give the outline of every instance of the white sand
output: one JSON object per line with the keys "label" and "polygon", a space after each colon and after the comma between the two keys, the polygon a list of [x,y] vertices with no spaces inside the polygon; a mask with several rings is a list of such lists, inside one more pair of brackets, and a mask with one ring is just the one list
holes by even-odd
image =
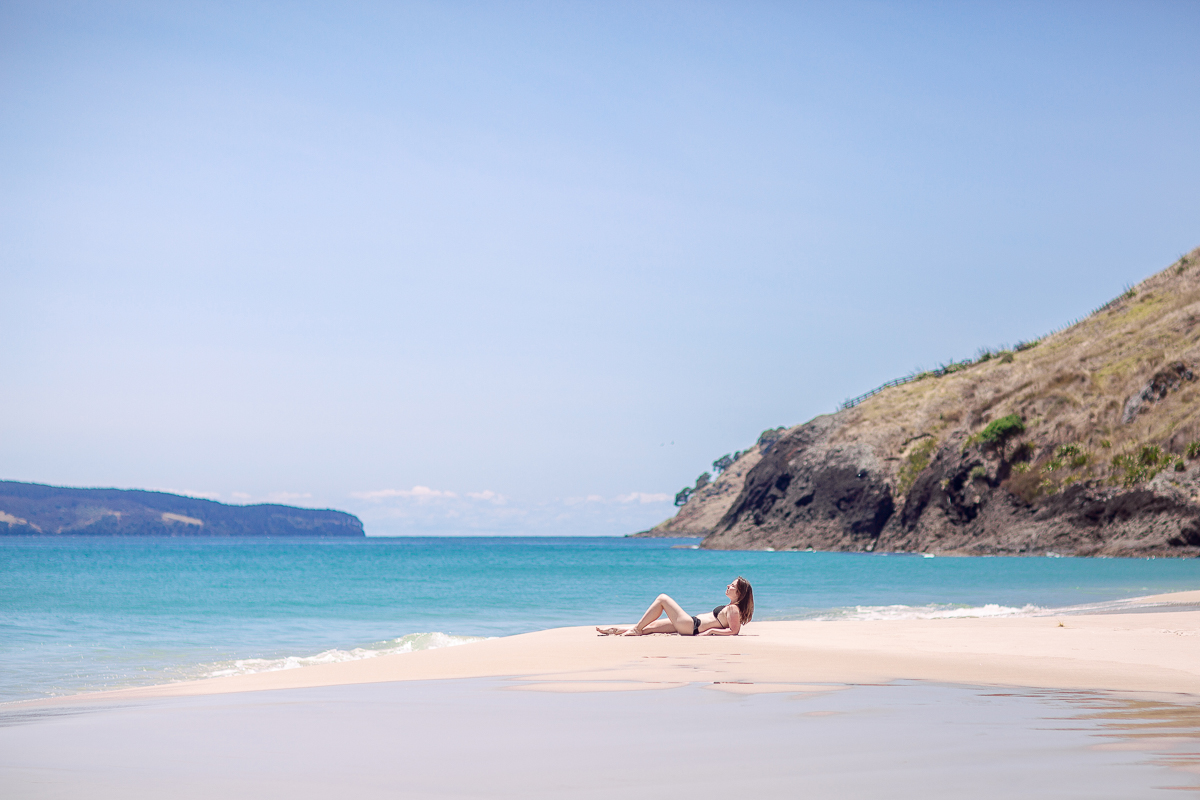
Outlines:
{"label": "white sand", "polygon": [[[668,687],[691,683],[736,685],[744,692],[753,684],[878,683],[902,679],[975,685],[1200,694],[1200,610],[1064,616],[917,620],[754,622],[737,637],[683,637],[677,636],[599,637],[592,627],[561,628],[485,641],[457,647],[385,656],[366,660],[78,696],[85,701],[180,696],[414,680],[506,677],[528,681],[545,690],[573,691]],[[1141,598],[1141,605],[1164,603],[1183,605],[1200,603],[1200,591]],[[34,702],[61,704],[70,698]]]}

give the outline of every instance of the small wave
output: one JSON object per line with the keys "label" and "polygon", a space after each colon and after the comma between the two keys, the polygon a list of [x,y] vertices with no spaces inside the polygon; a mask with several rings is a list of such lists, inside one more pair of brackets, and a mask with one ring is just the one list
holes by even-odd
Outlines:
{"label": "small wave", "polygon": [[321,664],[338,663],[372,658],[380,656],[457,646],[484,640],[488,637],[454,636],[439,632],[409,634],[402,637],[348,650],[332,649],[309,656],[289,656],[271,659],[242,659],[210,665],[203,677],[219,677],[285,670]]}
{"label": "small wave", "polygon": [[1028,605],[1019,608],[995,604],[988,604],[981,606],[970,606],[951,604],[929,604],[921,606],[895,605],[881,606],[858,606],[825,612],[810,618],[818,620],[850,620],[861,621],[884,620],[929,619],[1003,617],[1034,615],[1045,610],[1039,606]]}
{"label": "small wave", "polygon": [[1069,606],[1046,611],[1043,615],[1063,616],[1068,615],[1092,615],[1169,612],[1174,611],[1191,611],[1200,610],[1200,603],[1165,600],[1154,600],[1142,597],[1131,598]]}

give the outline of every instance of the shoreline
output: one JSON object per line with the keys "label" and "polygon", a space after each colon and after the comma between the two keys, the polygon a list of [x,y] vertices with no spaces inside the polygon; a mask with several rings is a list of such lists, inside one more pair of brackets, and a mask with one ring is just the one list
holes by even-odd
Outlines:
{"label": "shoreline", "polygon": [[1128,599],[1096,609],[1074,607],[1033,616],[887,620],[775,621],[751,623],[739,637],[597,636],[592,626],[557,628],[449,647],[292,669],[5,703],[6,711],[27,708],[390,682],[501,677],[524,689],[573,692],[649,689],[700,683],[741,693],[790,690],[784,687],[817,684],[871,684],[910,680],[946,684],[1200,696],[1200,590]]}

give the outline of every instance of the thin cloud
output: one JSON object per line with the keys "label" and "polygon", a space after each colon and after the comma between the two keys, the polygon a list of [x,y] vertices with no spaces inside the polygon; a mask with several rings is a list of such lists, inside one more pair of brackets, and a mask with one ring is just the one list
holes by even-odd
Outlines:
{"label": "thin cloud", "polygon": [[[271,492],[264,495],[256,495],[244,492],[235,491],[230,493],[230,502],[239,505],[246,505],[266,503],[271,504],[293,505],[301,501],[311,500],[313,495],[309,493],[282,491]],[[211,499],[216,498],[215,494]]]}
{"label": "thin cloud", "polygon": [[593,495],[595,494],[584,497],[569,497],[562,500],[563,504],[570,506],[589,503],[601,503],[605,502],[605,498],[599,495]]}
{"label": "thin cloud", "polygon": [[220,492],[206,491],[198,491],[182,490],[162,488],[151,490],[155,491],[183,496],[200,499],[219,500],[220,496]]}
{"label": "thin cloud", "polygon": [[632,492],[632,493],[621,495],[616,498],[617,502],[624,504],[635,503],[645,504],[663,502],[672,499],[670,495],[663,493],[654,493]]}
{"label": "thin cloud", "polygon": [[439,490],[419,485],[407,490],[401,489],[386,489],[351,493],[354,498],[377,501],[393,498],[412,498],[424,500],[457,497],[456,492]]}
{"label": "thin cloud", "polygon": [[594,504],[630,504],[634,503],[643,504],[658,503],[672,499],[671,495],[659,493],[632,492],[627,494],[619,495],[613,498],[607,498],[603,496],[594,494],[583,497],[572,497],[566,498],[562,501],[565,505]]}
{"label": "thin cloud", "polygon": [[276,492],[268,493],[265,497],[266,502],[272,503],[287,504],[312,498],[311,493],[299,493],[283,491]]}

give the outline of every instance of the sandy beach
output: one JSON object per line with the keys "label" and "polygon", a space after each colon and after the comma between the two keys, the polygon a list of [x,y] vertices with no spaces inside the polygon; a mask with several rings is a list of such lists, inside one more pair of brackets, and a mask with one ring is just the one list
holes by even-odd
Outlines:
{"label": "sandy beach", "polygon": [[1009,797],[1017,787],[1025,797],[1146,797],[1200,786],[1200,591],[1107,604],[1102,613],[932,620],[757,622],[738,637],[603,637],[591,627],[560,628],[455,647],[289,670],[9,704],[0,714],[0,788],[10,797],[237,797],[279,792],[310,798],[349,788],[359,796],[466,797],[716,797],[747,789],[762,797],[792,797],[800,786],[811,797]]}
{"label": "sandy beach", "polygon": [[562,628],[488,640],[468,645],[302,668],[36,701],[51,705],[403,681],[502,677],[518,681],[522,688],[555,691],[606,691],[701,683],[732,691],[771,691],[773,685],[820,683],[878,683],[907,680],[990,686],[1200,695],[1200,591],[1145,597],[1107,605],[1103,613],[1070,613],[1020,617],[863,621],[772,621],[751,623],[740,636],[681,636],[609,637],[597,635],[593,626]]}

